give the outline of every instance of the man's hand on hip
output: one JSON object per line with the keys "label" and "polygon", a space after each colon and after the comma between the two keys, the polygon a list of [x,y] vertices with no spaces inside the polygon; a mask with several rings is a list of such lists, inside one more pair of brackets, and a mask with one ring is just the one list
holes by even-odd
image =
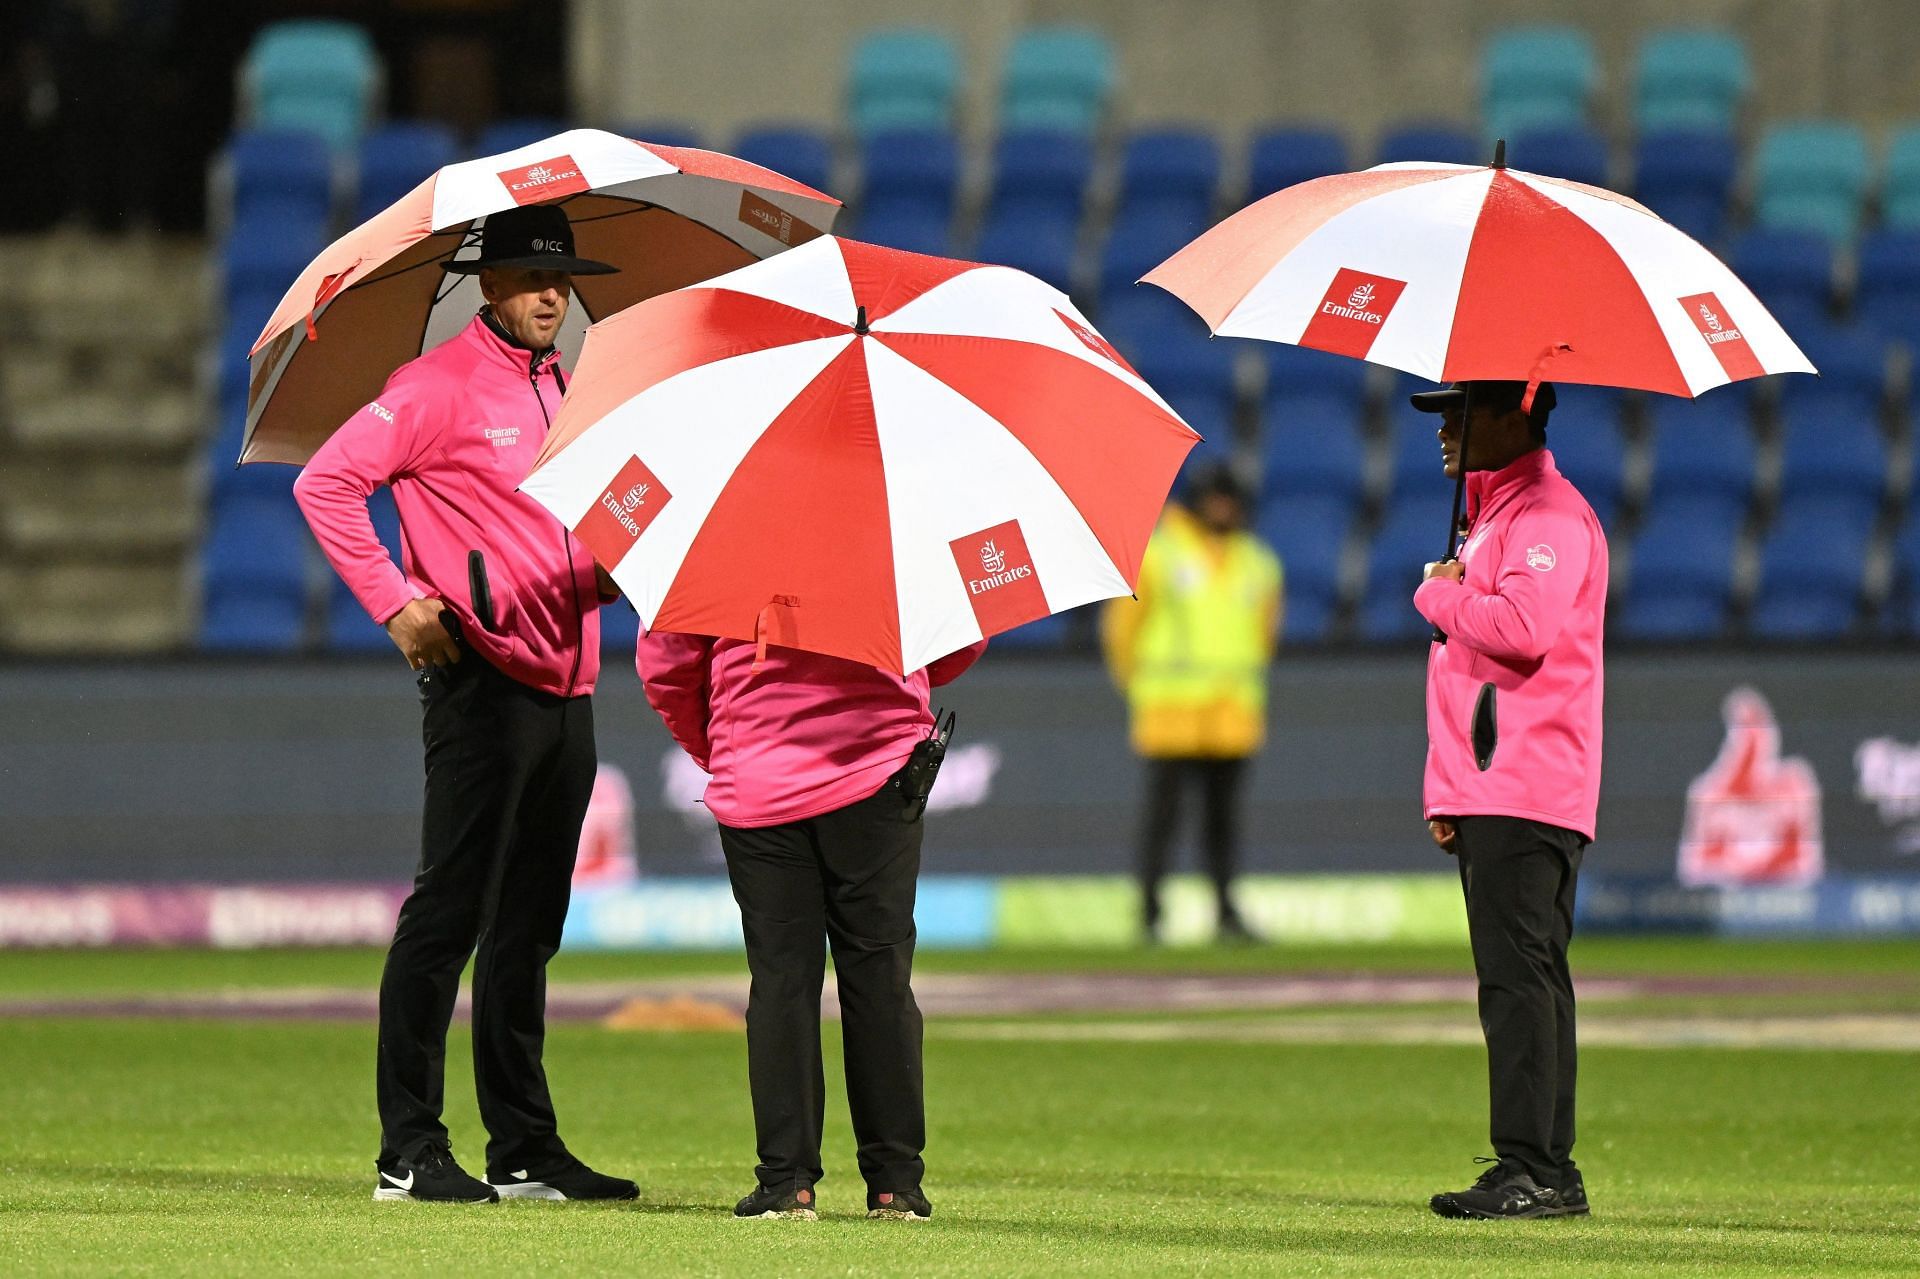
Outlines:
{"label": "man's hand on hip", "polygon": [[415,599],[386,623],[387,632],[414,670],[418,670],[427,665],[451,665],[460,661],[460,650],[440,618],[445,606],[443,602],[434,598]]}
{"label": "man's hand on hip", "polygon": [[1444,820],[1429,820],[1427,824],[1431,836],[1438,847],[1450,855],[1455,855],[1457,851],[1457,830],[1452,822]]}
{"label": "man's hand on hip", "polygon": [[1425,566],[1423,581],[1441,578],[1457,581],[1464,581],[1464,564],[1457,560],[1446,560],[1437,562],[1430,562]]}

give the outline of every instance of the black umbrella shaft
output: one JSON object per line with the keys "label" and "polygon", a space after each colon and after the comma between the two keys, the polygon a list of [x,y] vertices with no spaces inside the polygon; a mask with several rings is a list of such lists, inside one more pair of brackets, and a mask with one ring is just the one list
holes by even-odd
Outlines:
{"label": "black umbrella shaft", "polygon": [[[1455,489],[1442,562],[1455,560],[1464,502],[1470,432],[1472,383],[1468,381],[1462,384],[1463,396],[1461,408],[1461,431],[1457,461],[1458,473],[1455,480]],[[1436,625],[1431,634],[1432,642],[1447,643],[1447,635]]]}

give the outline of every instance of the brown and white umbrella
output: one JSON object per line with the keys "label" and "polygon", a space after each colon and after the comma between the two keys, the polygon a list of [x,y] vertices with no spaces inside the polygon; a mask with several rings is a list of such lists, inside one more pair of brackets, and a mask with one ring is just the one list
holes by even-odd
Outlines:
{"label": "brown and white umbrella", "polygon": [[587,325],[642,300],[715,277],[829,231],[840,202],[776,172],[721,153],[639,142],[599,130],[577,129],[504,153],[443,167],[400,200],[330,245],[296,278],[251,349],[247,420],[239,462],[271,461],[304,464],[340,423],[377,394],[392,370],[457,332],[482,305],[477,276],[443,272],[444,260],[474,256],[487,215],[528,204],[560,203],[571,219],[578,255],[619,266],[619,274],[574,277],[572,306],[559,345],[575,353]]}

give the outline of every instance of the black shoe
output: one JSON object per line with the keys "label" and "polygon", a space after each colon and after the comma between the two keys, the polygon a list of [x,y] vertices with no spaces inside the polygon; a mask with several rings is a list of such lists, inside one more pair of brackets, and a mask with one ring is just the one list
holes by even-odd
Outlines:
{"label": "black shoe", "polygon": [[931,1219],[933,1209],[919,1187],[908,1190],[895,1192],[868,1192],[868,1219],[924,1221]]}
{"label": "black shoe", "polygon": [[1582,1175],[1576,1168],[1565,1173],[1557,1189],[1558,1199],[1557,1215],[1580,1216],[1591,1215]]}
{"label": "black shoe", "polygon": [[639,1189],[636,1182],[599,1173],[569,1155],[563,1163],[545,1168],[489,1171],[488,1181],[501,1198],[582,1201],[616,1201],[638,1199]]}
{"label": "black shoe", "polygon": [[1434,1195],[1429,1202],[1431,1210],[1442,1217],[1480,1219],[1525,1218],[1561,1215],[1560,1198],[1557,1191],[1542,1186],[1516,1164],[1504,1161],[1480,1159],[1492,1165],[1468,1190]]}
{"label": "black shoe", "polygon": [[457,1203],[495,1203],[500,1198],[492,1187],[466,1173],[453,1159],[449,1146],[434,1143],[409,1157],[397,1159],[388,1167],[378,1167],[377,1184],[372,1196],[375,1201],[403,1200]]}
{"label": "black shoe", "polygon": [[792,1185],[785,1188],[757,1186],[753,1193],[739,1201],[734,1210],[734,1217],[744,1219],[785,1219],[818,1220],[813,1190],[810,1186]]}

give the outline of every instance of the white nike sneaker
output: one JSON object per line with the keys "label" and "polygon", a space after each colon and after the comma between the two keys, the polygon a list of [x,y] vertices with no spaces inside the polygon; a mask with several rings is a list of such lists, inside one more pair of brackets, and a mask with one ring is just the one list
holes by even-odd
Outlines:
{"label": "white nike sneaker", "polygon": [[389,1167],[379,1167],[374,1201],[410,1201],[465,1203],[495,1203],[500,1195],[486,1183],[467,1174],[454,1160],[449,1146],[431,1145],[412,1157],[397,1160]]}

